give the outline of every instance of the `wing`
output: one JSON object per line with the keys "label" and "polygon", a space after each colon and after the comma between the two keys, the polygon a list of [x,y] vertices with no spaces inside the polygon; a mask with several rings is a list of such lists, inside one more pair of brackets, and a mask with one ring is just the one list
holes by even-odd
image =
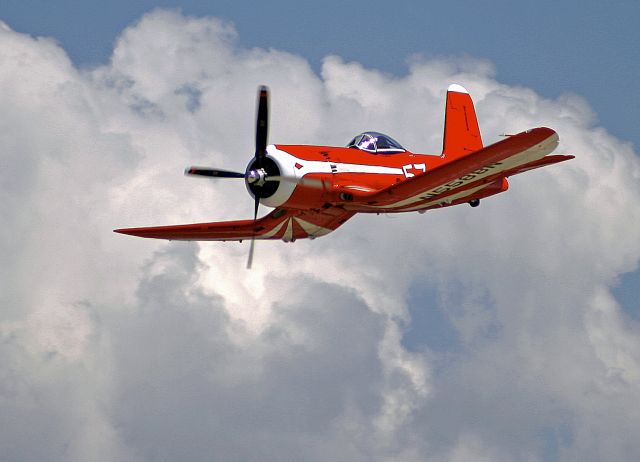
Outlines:
{"label": "wing", "polygon": [[257,220],[247,220],[153,227],[118,229],[113,231],[119,233],[148,238],[181,240],[241,241],[247,239],[281,239],[285,241],[292,241],[303,238],[313,238],[325,235],[336,229],[356,213],[337,207],[330,207],[325,209],[309,211],[277,208],[267,215]]}
{"label": "wing", "polygon": [[380,212],[384,210],[395,211],[419,210],[437,205],[450,205],[453,201],[477,192],[485,187],[489,187],[499,179],[531,169],[573,158],[573,156],[547,156],[558,146],[558,135],[551,129],[542,127],[523,132],[427,171],[369,196],[365,203],[370,210]]}
{"label": "wing", "polygon": [[504,176],[512,176],[521,173],[548,165],[565,161],[575,158],[575,156],[571,155],[549,155],[540,159],[513,169],[505,173]]}

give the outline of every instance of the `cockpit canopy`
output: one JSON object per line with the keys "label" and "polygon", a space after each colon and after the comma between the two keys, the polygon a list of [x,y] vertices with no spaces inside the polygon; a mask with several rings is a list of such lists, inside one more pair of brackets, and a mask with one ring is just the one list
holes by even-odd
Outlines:
{"label": "cockpit canopy", "polygon": [[369,131],[358,135],[350,141],[347,147],[359,149],[368,152],[378,154],[391,154],[405,152],[406,150],[396,141],[390,137],[381,133]]}

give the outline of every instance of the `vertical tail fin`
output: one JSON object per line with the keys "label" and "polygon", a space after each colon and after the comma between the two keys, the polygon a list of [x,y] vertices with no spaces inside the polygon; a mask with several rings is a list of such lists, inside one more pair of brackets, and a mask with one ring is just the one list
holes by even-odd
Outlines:
{"label": "vertical tail fin", "polygon": [[457,84],[453,84],[448,87],[446,102],[443,146],[443,156],[451,160],[465,155],[476,150],[481,149],[483,145],[473,102],[467,90],[463,87]]}

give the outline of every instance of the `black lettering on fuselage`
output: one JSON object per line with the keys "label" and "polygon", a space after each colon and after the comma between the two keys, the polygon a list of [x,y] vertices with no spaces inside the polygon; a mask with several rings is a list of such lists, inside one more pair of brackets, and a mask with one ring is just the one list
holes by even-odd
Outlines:
{"label": "black lettering on fuselage", "polygon": [[476,179],[480,176],[501,165],[502,165],[501,161],[491,164],[473,171],[463,176],[444,185],[430,191],[420,196],[420,199],[425,200],[433,198],[443,193],[451,190],[468,183]]}

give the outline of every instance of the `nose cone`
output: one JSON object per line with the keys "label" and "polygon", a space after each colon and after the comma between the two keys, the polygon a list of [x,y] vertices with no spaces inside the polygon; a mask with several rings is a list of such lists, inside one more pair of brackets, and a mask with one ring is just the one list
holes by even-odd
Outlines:
{"label": "nose cone", "polygon": [[252,184],[258,181],[261,177],[260,173],[256,170],[251,170],[247,173],[246,177],[248,184]]}

